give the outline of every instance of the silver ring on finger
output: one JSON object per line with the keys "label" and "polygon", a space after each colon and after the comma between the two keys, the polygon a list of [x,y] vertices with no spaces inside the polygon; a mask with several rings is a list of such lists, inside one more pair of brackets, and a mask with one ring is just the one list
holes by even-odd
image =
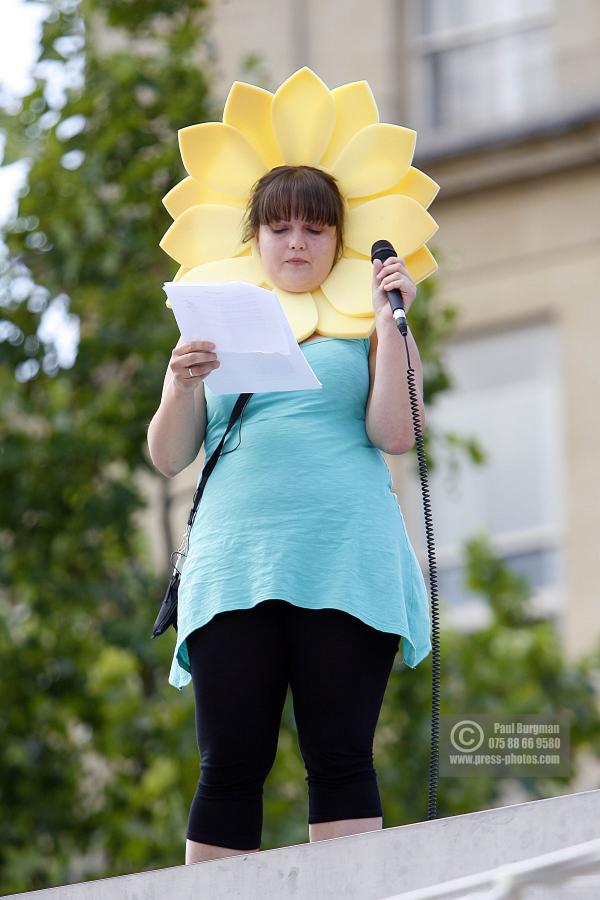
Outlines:
{"label": "silver ring on finger", "polygon": [[195,377],[191,369],[191,367],[188,367],[188,371],[191,378]]}

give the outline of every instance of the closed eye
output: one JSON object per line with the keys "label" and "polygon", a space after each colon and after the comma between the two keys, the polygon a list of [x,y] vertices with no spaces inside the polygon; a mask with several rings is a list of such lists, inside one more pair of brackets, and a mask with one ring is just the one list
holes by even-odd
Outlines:
{"label": "closed eye", "polygon": [[[288,229],[286,228],[281,228],[279,229],[271,228],[272,232],[277,234],[282,233]],[[307,228],[307,230],[312,233],[315,234],[321,234],[323,230]]]}

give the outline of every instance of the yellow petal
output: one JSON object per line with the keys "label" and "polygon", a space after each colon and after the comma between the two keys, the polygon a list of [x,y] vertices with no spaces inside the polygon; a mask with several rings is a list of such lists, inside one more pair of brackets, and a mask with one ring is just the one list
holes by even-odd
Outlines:
{"label": "yellow petal", "polygon": [[348,198],[369,195],[386,190],[406,175],[413,157],[417,133],[413,130],[396,125],[381,123],[366,126],[353,137],[340,154],[332,169],[332,174],[338,179],[342,193]]}
{"label": "yellow petal", "polygon": [[234,258],[219,260],[199,265],[187,270],[181,281],[188,284],[195,283],[206,283],[236,281],[246,281],[257,285],[262,279],[262,273],[251,256],[243,256]]}
{"label": "yellow petal", "polygon": [[208,188],[202,185],[192,177],[188,176],[178,183],[163,197],[162,201],[166,209],[174,219],[187,209],[193,206],[205,203],[212,203],[242,206],[240,199],[232,196],[228,196]]}
{"label": "yellow petal", "polygon": [[391,192],[402,194],[414,198],[425,210],[429,207],[440,190],[440,185],[424,173],[415,167],[411,166],[405,177],[396,185],[390,189]]}
{"label": "yellow petal", "polygon": [[306,165],[317,166],[330,140],[335,121],[335,103],[330,91],[320,78],[309,67],[303,67],[287,79],[278,89],[273,97],[272,112],[273,127],[285,164],[290,165]]}
{"label": "yellow petal", "polygon": [[191,268],[202,263],[233,256],[243,248],[241,241],[241,228],[242,210],[232,206],[206,204],[187,209],[173,223],[165,233],[159,245],[166,253],[183,265]]}
{"label": "yellow petal", "polygon": [[398,257],[403,257],[416,251],[422,244],[426,243],[437,230],[438,225],[428,212],[415,200],[409,197],[394,195],[388,195],[365,203],[350,210],[345,231],[345,242],[354,249],[370,257],[372,245],[379,240],[388,240],[393,246]]}
{"label": "yellow petal", "polygon": [[427,210],[441,188],[436,182],[424,173],[411,165],[405,176],[396,184],[386,190],[376,194],[359,198],[353,198],[348,201],[351,208],[355,206],[378,197],[393,194],[402,194],[411,197]]}
{"label": "yellow petal", "polygon": [[[185,273],[189,271],[189,269],[181,265],[175,274],[172,279],[174,282],[178,281],[182,278]],[[167,297],[165,301],[165,306],[170,309],[173,309]]]}
{"label": "yellow petal", "polygon": [[277,287],[272,287],[280,302],[289,325],[298,342],[313,334],[316,328],[318,319],[317,309],[313,300],[311,293],[305,293],[289,292]]}
{"label": "yellow petal", "polygon": [[345,245],[343,252],[343,257],[351,259],[370,260],[370,255],[360,253],[347,245]]}
{"label": "yellow petal", "polygon": [[312,292],[318,313],[318,332],[325,336],[345,338],[353,338],[368,337],[374,331],[375,314],[369,317],[347,316],[339,313],[319,288]]}
{"label": "yellow petal", "polygon": [[237,128],[218,122],[210,122],[185,127],[178,131],[180,149],[183,163],[188,173],[203,185],[213,190],[245,200],[253,183],[265,173],[266,165],[255,149]]}
{"label": "yellow petal", "polygon": [[250,84],[234,81],[230,90],[225,105],[223,116],[223,122],[238,129],[255,149],[265,163],[267,171],[282,164],[283,158],[275,137],[271,115],[273,96],[271,92]]}
{"label": "yellow petal", "polygon": [[321,168],[328,169],[332,166],[342,150],[351,138],[364,127],[379,122],[378,109],[370,87],[367,81],[361,81],[346,84],[332,90],[331,94],[335,103],[336,114],[334,130],[327,148],[319,164]]}
{"label": "yellow petal", "polygon": [[438,264],[428,248],[424,245],[413,253],[406,256],[405,260],[408,271],[416,285],[432,274],[438,269]]}
{"label": "yellow petal", "polygon": [[178,281],[190,270],[189,268],[181,265],[173,277],[172,281]]}
{"label": "yellow petal", "polygon": [[344,315],[361,317],[375,315],[372,300],[372,264],[366,260],[343,258],[336,264],[327,278],[320,287],[326,298],[336,311]]}

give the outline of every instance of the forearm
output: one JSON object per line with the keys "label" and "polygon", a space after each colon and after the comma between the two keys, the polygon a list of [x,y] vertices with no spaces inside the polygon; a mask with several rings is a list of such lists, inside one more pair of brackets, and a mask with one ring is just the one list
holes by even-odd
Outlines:
{"label": "forearm", "polygon": [[160,405],[148,427],[147,440],[151,459],[156,468],[167,477],[173,477],[193,462],[197,456],[205,436],[206,424],[206,414],[203,382],[192,392],[178,391],[172,379],[165,388]]}
{"label": "forearm", "polygon": [[[404,338],[391,318],[376,315],[377,348],[374,384],[366,414],[366,431],[372,443],[389,453],[401,454],[411,448],[415,442],[407,375],[408,363]],[[420,355],[415,341],[409,327],[406,338],[416,387],[419,412],[419,427],[422,433],[424,428],[423,377]]]}

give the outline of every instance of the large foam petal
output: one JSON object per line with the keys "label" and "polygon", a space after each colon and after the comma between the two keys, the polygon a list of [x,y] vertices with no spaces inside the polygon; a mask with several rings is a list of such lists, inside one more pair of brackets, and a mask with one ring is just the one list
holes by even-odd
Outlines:
{"label": "large foam petal", "polygon": [[346,258],[342,257],[333,268],[326,280],[321,284],[321,289],[330,304],[341,314],[351,316],[372,316],[374,312],[372,300],[372,266],[370,261]]}
{"label": "large foam petal", "polygon": [[189,269],[180,279],[183,283],[191,284],[196,283],[216,283],[234,281],[245,281],[258,285],[263,279],[262,272],[252,256],[248,255],[205,263]]}
{"label": "large foam petal", "polygon": [[278,297],[290,327],[298,342],[312,335],[316,329],[318,320],[318,314],[312,295],[308,293],[289,292],[277,287],[271,287]]}
{"label": "large foam petal", "polygon": [[370,87],[367,81],[360,81],[346,84],[334,89],[330,92],[334,100],[336,112],[334,129],[328,146],[319,164],[320,168],[329,170],[350,139],[359,131],[368,125],[377,123],[379,119],[378,109]]}
{"label": "large foam petal", "polygon": [[236,255],[242,251],[243,247],[240,236],[241,230],[242,210],[232,206],[205,204],[187,209],[173,223],[165,233],[159,245],[165,252],[181,264],[190,268],[203,263]]}
{"label": "large foam petal", "polygon": [[398,193],[411,197],[421,204],[426,209],[430,206],[440,190],[440,185],[423,172],[415,167],[411,166],[404,178],[396,185],[390,189],[390,193]]}
{"label": "large foam petal", "polygon": [[325,83],[308,67],[303,67],[287,79],[278,89],[273,97],[272,114],[273,127],[285,164],[317,166],[330,140],[335,122],[335,102]]}
{"label": "large foam petal", "polygon": [[325,336],[345,338],[357,338],[370,336],[374,330],[375,322],[375,315],[368,317],[349,316],[341,313],[332,305],[320,289],[315,289],[312,294],[318,313],[318,332]]}
{"label": "large foam petal", "polygon": [[441,188],[434,180],[412,165],[405,176],[396,184],[384,191],[360,198],[353,198],[348,201],[349,206],[353,207],[381,196],[396,194],[400,194],[412,197],[427,210]]}
{"label": "large foam petal", "polygon": [[181,265],[173,277],[172,281],[178,281],[190,270],[189,268]]}
{"label": "large foam petal", "polygon": [[414,130],[391,124],[380,123],[366,126],[351,139],[340,154],[332,168],[332,173],[339,181],[342,192],[346,198],[365,196],[386,190],[405,176],[411,164],[415,148],[416,134]]}
{"label": "large foam petal", "polygon": [[390,241],[396,251],[397,257],[404,257],[408,254],[413,253],[423,244],[427,242],[438,229],[438,225],[428,212],[413,198],[396,195],[388,195],[365,203],[350,210],[345,231],[345,242],[351,247],[361,253],[370,256],[372,246],[375,241],[384,239]]}
{"label": "large foam petal", "polygon": [[235,81],[230,90],[225,105],[223,115],[223,122],[238,129],[256,150],[264,161],[268,170],[282,164],[283,158],[273,130],[272,113],[273,93],[253,85],[242,82]]}
{"label": "large foam petal", "polygon": [[163,197],[162,201],[166,209],[174,219],[187,209],[193,206],[205,203],[212,203],[241,206],[241,199],[231,196],[227,196],[219,192],[209,189],[190,176],[187,176],[174,187]]}
{"label": "large foam petal", "polygon": [[434,273],[438,268],[437,262],[428,248],[424,245],[413,253],[409,254],[405,257],[405,262],[409,273],[416,285]]}
{"label": "large foam petal", "polygon": [[351,247],[346,244],[343,251],[343,257],[350,259],[370,260],[370,256],[368,254],[360,253]]}
{"label": "large foam petal", "polygon": [[208,122],[181,128],[178,133],[180,149],[183,163],[188,173],[203,185],[213,190],[245,200],[253,183],[266,172],[267,168],[265,163],[254,148],[236,127],[218,122]]}

